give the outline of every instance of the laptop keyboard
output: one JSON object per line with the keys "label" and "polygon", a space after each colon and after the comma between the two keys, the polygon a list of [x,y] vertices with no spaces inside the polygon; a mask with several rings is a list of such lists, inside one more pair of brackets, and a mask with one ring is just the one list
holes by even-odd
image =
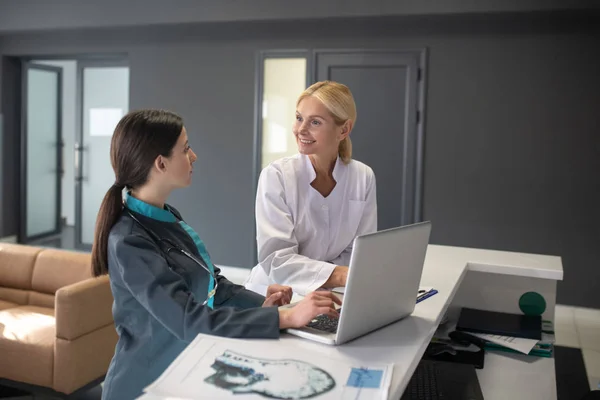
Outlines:
{"label": "laptop keyboard", "polygon": [[[332,318],[326,315],[319,315],[306,325],[308,327],[319,330],[332,333],[336,333],[338,325],[339,318]],[[341,309],[337,310],[341,312]]]}

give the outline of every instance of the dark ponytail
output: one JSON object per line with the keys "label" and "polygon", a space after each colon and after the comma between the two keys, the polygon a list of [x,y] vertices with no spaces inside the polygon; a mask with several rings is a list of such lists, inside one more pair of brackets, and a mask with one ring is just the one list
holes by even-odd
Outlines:
{"label": "dark ponytail", "polygon": [[93,275],[98,276],[103,275],[108,273],[108,236],[110,231],[117,221],[121,213],[123,206],[122,192],[125,186],[114,184],[106,193],[100,207],[95,229],[95,236],[92,251],[92,257]]}
{"label": "dark ponytail", "polygon": [[177,114],[162,110],[142,110],[131,112],[122,118],[115,129],[111,142],[110,157],[116,180],[104,197],[99,210],[95,228],[95,235],[92,250],[92,272],[95,277],[108,273],[108,245],[109,233],[120,217],[123,207],[122,193],[125,188],[130,189],[138,188],[146,183],[155,160],[159,156],[170,157],[173,149],[183,129],[183,121]]}

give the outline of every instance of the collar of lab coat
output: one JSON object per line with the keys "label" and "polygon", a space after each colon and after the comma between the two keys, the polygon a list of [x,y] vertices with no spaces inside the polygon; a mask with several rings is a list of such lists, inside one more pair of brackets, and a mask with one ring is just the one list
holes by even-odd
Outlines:
{"label": "collar of lab coat", "polygon": [[125,194],[124,200],[126,207],[133,211],[137,213],[156,220],[163,222],[176,222],[177,220],[174,214],[166,208],[162,209],[142,201],[130,195],[129,192]]}
{"label": "collar of lab coat", "polygon": [[[304,163],[305,169],[310,179],[309,182],[313,182],[316,177],[316,173],[311,161],[308,155],[301,155],[304,159]],[[333,178],[336,182],[340,182],[338,178],[341,178],[344,170],[345,165],[342,161],[340,157],[338,156],[335,164],[333,172],[332,171]]]}

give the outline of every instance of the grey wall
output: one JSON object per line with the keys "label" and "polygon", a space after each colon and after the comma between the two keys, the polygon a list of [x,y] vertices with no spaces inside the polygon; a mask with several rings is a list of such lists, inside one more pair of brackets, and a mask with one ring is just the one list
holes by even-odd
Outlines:
{"label": "grey wall", "polygon": [[51,2],[40,0],[0,0],[0,32],[11,33],[35,30],[93,28],[210,22],[257,21],[287,20],[292,21],[312,19],[316,17],[325,18],[388,16],[444,15],[484,13],[507,13],[541,11],[555,11],[599,9],[600,5],[596,0],[478,0],[413,1],[383,0],[304,0],[301,7],[293,6],[289,2],[278,0],[179,0],[175,3],[158,0],[129,0],[125,2],[118,0],[88,1],[70,0],[55,0]]}
{"label": "grey wall", "polygon": [[[188,222],[199,231],[217,263],[250,267],[254,245],[252,161],[255,51],[262,49],[303,48],[429,48],[427,93],[424,215],[433,221],[432,243],[562,255],[566,280],[559,285],[559,302],[600,307],[600,277],[598,241],[600,237],[600,187],[596,176],[600,170],[600,150],[594,134],[600,123],[600,52],[600,37],[594,21],[543,16],[439,20],[435,18],[256,24],[229,24],[161,29],[121,29],[4,37],[0,50],[1,55],[62,54],[105,52],[128,52],[131,70],[131,108],[165,107],[183,114],[191,140],[199,158],[192,188],[175,193],[171,202],[182,211]],[[6,78],[1,91],[7,92]]]}
{"label": "grey wall", "polygon": [[[5,164],[4,155],[4,117],[2,111],[2,101],[3,99],[1,89],[0,92],[0,178],[4,183],[4,162]],[[3,229],[4,225],[4,212],[1,210],[4,210],[4,203],[3,186],[4,185],[0,184],[0,237],[1,239],[4,235]],[[0,89],[2,88],[3,70],[3,60],[0,56]],[[0,49],[1,47],[1,38],[0,36]]]}
{"label": "grey wall", "polygon": [[21,100],[21,66],[18,59],[1,56],[0,61],[2,75],[0,79],[0,112],[4,117],[3,151],[0,161],[3,165],[2,172],[2,185],[0,185],[0,201],[1,207],[0,212],[3,216],[0,228],[0,237],[17,235],[19,218],[19,193],[20,151],[19,147]]}
{"label": "grey wall", "polygon": [[[3,116],[1,112],[0,113],[0,157],[1,157],[4,152],[4,127]],[[3,208],[3,202],[1,184],[0,186],[0,210],[4,209]],[[4,168],[2,160],[0,159],[0,180],[3,176],[3,172]],[[3,219],[3,214],[4,213],[0,212],[0,226],[1,228],[4,224]],[[4,237],[3,236],[0,232],[0,238]],[[0,72],[1,74],[1,69]]]}

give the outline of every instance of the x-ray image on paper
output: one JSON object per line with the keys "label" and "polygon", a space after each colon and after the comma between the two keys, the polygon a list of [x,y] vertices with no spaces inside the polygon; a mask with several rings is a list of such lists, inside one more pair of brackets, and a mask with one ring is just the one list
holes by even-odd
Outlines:
{"label": "x-ray image on paper", "polygon": [[224,338],[199,334],[163,373],[160,377],[145,389],[146,393],[163,398],[194,400],[225,400],[234,398],[240,400],[294,399],[329,400],[367,400],[386,399],[392,376],[393,364],[364,364],[338,351],[336,347],[319,348],[308,343],[283,340],[241,339]]}
{"label": "x-ray image on paper", "polygon": [[215,373],[206,378],[205,382],[230,391],[234,394],[253,393],[269,398],[280,399],[308,399],[325,393],[335,388],[335,382],[332,376],[324,370],[306,362],[292,359],[284,359],[274,360],[253,357],[227,350],[217,357],[212,365]]}

